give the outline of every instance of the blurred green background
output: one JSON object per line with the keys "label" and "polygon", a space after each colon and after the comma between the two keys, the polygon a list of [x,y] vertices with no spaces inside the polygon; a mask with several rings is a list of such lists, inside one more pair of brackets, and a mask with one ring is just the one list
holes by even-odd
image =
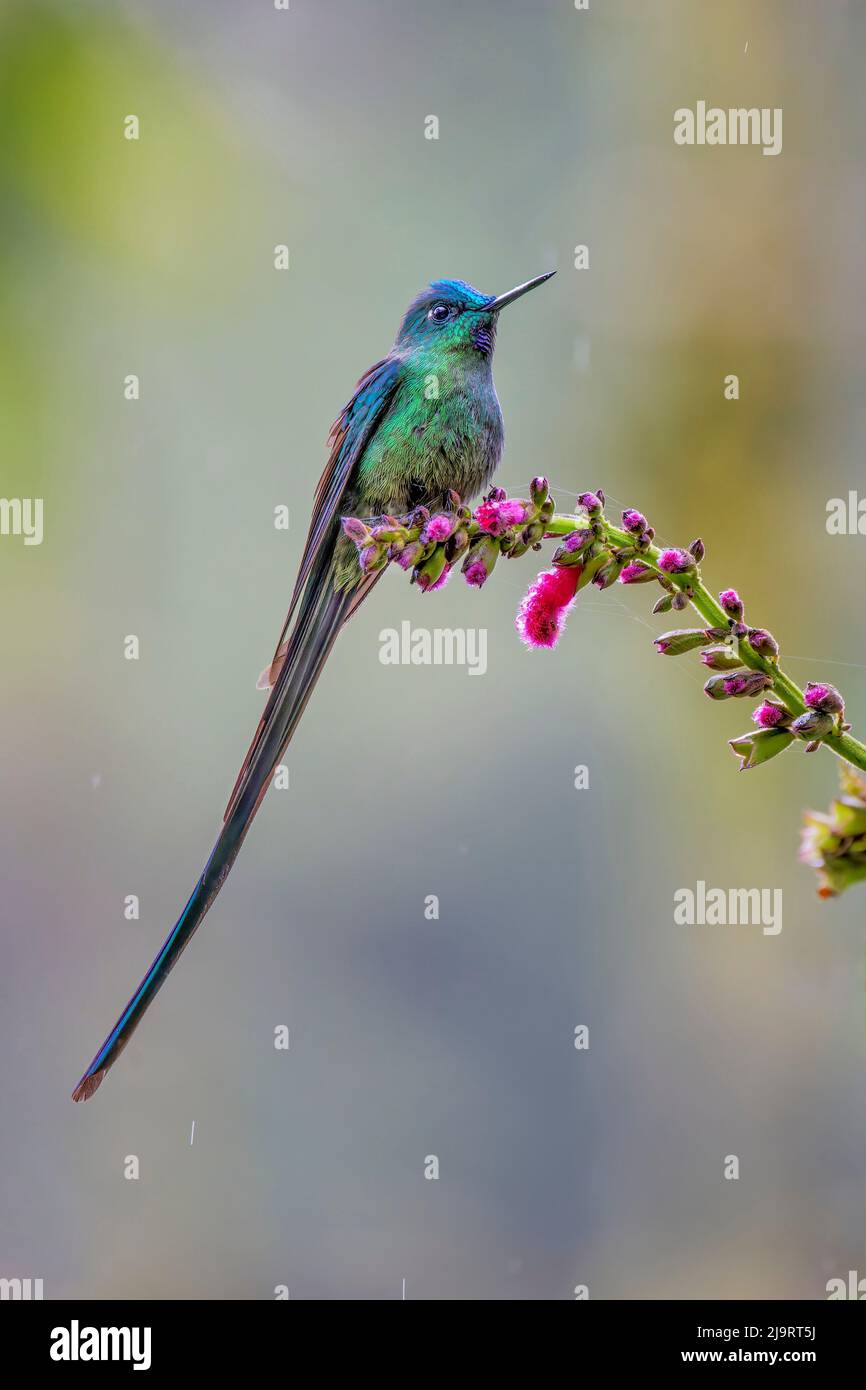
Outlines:
{"label": "blurred green background", "polygon": [[[254,687],[286,610],[329,425],[363,369],[386,352],[407,301],[433,277],[463,277],[491,294],[557,265],[557,279],[502,318],[495,372],[508,434],[500,481],[517,491],[546,471],[563,506],[587,485],[645,511],[666,541],[706,540],[708,581],[740,588],[751,619],[772,627],[796,677],[836,680],[861,731],[866,723],[866,539],[826,534],[826,500],[866,486],[863,297],[866,11],[843,0],[696,5],[688,0],[595,0],[584,14],[568,0],[292,0],[290,12],[221,0],[5,4],[0,12],[0,412],[3,495],[44,497],[45,543],[0,538],[5,617],[0,729],[6,810],[0,825],[3,902],[0,1275],[43,1278],[46,1297],[268,1297],[389,1298],[486,1298],[646,1297],[823,1297],[827,1279],[864,1266],[863,890],[823,906],[795,855],[801,806],[826,804],[836,784],[833,758],[793,753],[743,779],[724,742],[747,727],[748,708],[704,700],[698,662],[655,660],[646,589],[585,595],[556,654],[524,652],[512,626],[533,558],[500,568],[482,593],[458,583],[426,600],[399,575],[387,576],[338,644],[289,754],[291,789],[270,795],[219,903],[103,1091],[82,1108],[68,1094],[172,923],[202,866],[262,702]],[[675,147],[673,110],[707,104],[784,108],[784,152]],[[381,666],[378,632],[407,618],[415,624],[488,628],[488,672]],[[673,892],[696,883],[783,888],[782,933],[673,925]],[[290,246],[291,270],[273,270],[275,244]],[[141,661],[122,659],[127,633],[140,637]],[[291,507],[289,533],[274,530],[273,507]],[[740,401],[723,400],[726,374],[740,376]],[[124,400],[126,374],[140,375],[141,400]],[[440,921],[424,920],[425,895],[440,895]],[[739,1155],[740,1181],[723,1180],[725,1155]],[[590,270],[572,269],[576,244],[590,246]],[[272,1047],[279,1023],[292,1029],[288,1054]],[[575,764],[589,765],[590,789],[573,790]],[[590,1026],[590,1050],[574,1051],[575,1025]],[[123,139],[125,115],[140,117],[141,139]],[[427,1154],[440,1157],[440,1181],[423,1179]],[[127,1154],[139,1156],[140,1181],[123,1179]],[[141,920],[124,920],[123,898],[135,893]],[[427,115],[439,116],[440,140],[424,140]]]}

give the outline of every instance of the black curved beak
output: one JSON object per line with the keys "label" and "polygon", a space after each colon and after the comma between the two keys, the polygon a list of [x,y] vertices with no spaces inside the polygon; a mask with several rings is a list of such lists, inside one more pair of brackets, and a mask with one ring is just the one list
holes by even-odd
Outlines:
{"label": "black curved beak", "polygon": [[549,280],[557,272],[551,271],[530,280],[505,293],[494,298],[485,305],[482,312],[491,313],[497,313],[503,308],[528,292]]}

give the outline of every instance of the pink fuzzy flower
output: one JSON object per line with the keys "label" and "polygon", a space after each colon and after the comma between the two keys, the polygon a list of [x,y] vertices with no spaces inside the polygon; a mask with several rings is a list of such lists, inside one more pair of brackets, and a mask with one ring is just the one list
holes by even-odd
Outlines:
{"label": "pink fuzzy flower", "polygon": [[435,542],[436,543],[447,540],[450,536],[454,528],[456,518],[443,513],[430,516],[422,531],[420,538],[425,545]]}
{"label": "pink fuzzy flower", "polygon": [[580,564],[555,568],[539,574],[522,601],[516,620],[517,631],[528,647],[554,647],[564,627],[566,615],[574,602],[582,570]]}
{"label": "pink fuzzy flower", "polygon": [[481,530],[494,537],[501,536],[509,527],[523,523],[526,518],[526,508],[524,503],[518,499],[506,499],[499,501],[489,499],[479,505],[475,512],[475,518]]}
{"label": "pink fuzzy flower", "polygon": [[762,728],[775,728],[790,721],[790,715],[786,709],[771,701],[765,701],[754,710],[751,717],[754,722]]}
{"label": "pink fuzzy flower", "polygon": [[463,573],[467,584],[474,587],[482,587],[489,576],[487,568],[481,560],[475,560],[464,569]]}
{"label": "pink fuzzy flower", "polygon": [[647,522],[645,516],[638,511],[630,508],[622,511],[622,521],[624,529],[634,534],[640,534],[647,530]]}
{"label": "pink fuzzy flower", "polygon": [[670,548],[663,551],[658,560],[659,568],[666,573],[674,574],[687,572],[694,567],[694,558],[690,553],[678,548]]}

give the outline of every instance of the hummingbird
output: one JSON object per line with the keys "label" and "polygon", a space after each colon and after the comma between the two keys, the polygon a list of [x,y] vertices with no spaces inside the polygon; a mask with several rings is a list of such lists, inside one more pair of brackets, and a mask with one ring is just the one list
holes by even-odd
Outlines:
{"label": "hummingbird", "polygon": [[390,353],[364,373],[328,435],[330,453],[315,494],[312,517],[287,614],[271,662],[258,681],[270,694],[230,796],[217,841],[182,913],[126,1007],[72,1093],[77,1102],[92,1096],[128,1041],[224,884],[341,628],[369,594],[383,571],[362,573],[355,544],[343,533],[341,518],[407,515],[420,506],[448,511],[453,493],[466,501],[486,489],[498,465],[504,440],[502,415],[492,376],[492,362],[500,311],[553,276],[552,270],[499,295],[485,295],[461,280],[436,280],[410,302]]}

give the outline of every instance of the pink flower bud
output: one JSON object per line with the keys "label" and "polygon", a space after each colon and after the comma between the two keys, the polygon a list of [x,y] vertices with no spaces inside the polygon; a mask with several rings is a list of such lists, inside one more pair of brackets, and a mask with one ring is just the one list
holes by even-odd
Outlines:
{"label": "pink flower bud", "polygon": [[844,714],[844,701],[839,691],[833,686],[826,683],[817,683],[809,682],[806,687],[804,695],[804,701],[808,707],[826,714]]}
{"label": "pink flower bud", "polygon": [[500,552],[498,541],[488,535],[482,535],[473,541],[463,562],[462,572],[468,584],[473,587],[482,587],[493,570]]}
{"label": "pink flower bud", "polygon": [[485,501],[475,510],[475,518],[481,530],[489,535],[497,537],[513,526],[522,524],[528,517],[529,513],[525,503],[519,499],[506,499],[501,501]]}
{"label": "pink flower bud", "polygon": [[647,522],[645,517],[638,511],[634,509],[627,509],[622,512],[622,523],[625,530],[633,534],[641,534],[647,529]]}
{"label": "pink flower bud", "polygon": [[410,542],[394,557],[402,569],[407,570],[413,569],[420,559],[424,552],[425,548],[419,540],[415,540]]}
{"label": "pink flower bud", "polygon": [[740,674],[724,677],[724,687],[727,695],[733,697],[753,697],[771,686],[771,678],[762,672],[756,671],[747,671]]}
{"label": "pink flower bud", "polygon": [[687,551],[677,548],[668,548],[661,553],[658,563],[663,572],[670,574],[686,573],[694,568],[694,559]]}
{"label": "pink flower bud", "polygon": [[656,578],[655,570],[639,561],[632,561],[625,566],[620,575],[620,582],[624,584],[639,583],[646,583]]}
{"label": "pink flower bud", "polygon": [[486,583],[488,576],[487,569],[481,561],[474,561],[462,570],[467,584],[474,587],[481,587]]}
{"label": "pink flower bud", "polygon": [[592,516],[599,515],[603,508],[603,499],[596,493],[587,492],[580,494],[577,500],[578,505],[581,509],[586,510]]}
{"label": "pink flower bud", "polygon": [[456,516],[443,513],[432,515],[422,530],[420,538],[425,545],[445,541],[450,536],[456,525],[457,521]]}
{"label": "pink flower bud", "polygon": [[773,661],[779,656],[779,646],[772,634],[764,629],[751,629],[748,635],[749,641],[755,652],[766,659]]}
{"label": "pink flower bud", "polygon": [[766,700],[752,712],[752,719],[760,728],[776,728],[785,726],[790,723],[791,715],[786,709],[772,701]]}
{"label": "pink flower bud", "polygon": [[743,618],[744,607],[737,592],[732,589],[728,589],[719,593],[719,601],[722,608],[727,615],[732,618],[739,621]]}
{"label": "pink flower bud", "polygon": [[363,521],[356,517],[341,517],[341,524],[344,534],[356,544],[363,543],[367,538],[369,534],[368,528]]}

